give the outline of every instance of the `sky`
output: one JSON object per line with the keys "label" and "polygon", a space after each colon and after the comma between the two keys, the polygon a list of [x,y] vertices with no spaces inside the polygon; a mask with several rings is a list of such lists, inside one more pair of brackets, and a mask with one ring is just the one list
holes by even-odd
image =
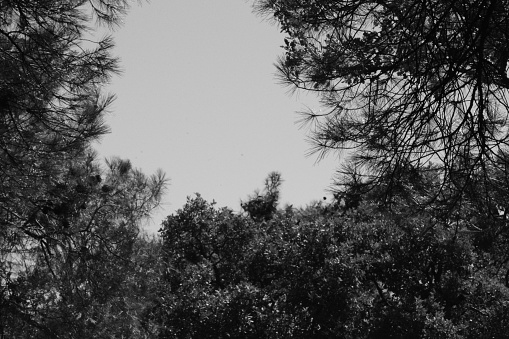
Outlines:
{"label": "sky", "polygon": [[280,172],[284,181],[281,188],[281,205],[303,206],[326,196],[339,159],[333,155],[317,162],[317,155],[307,156],[311,147],[307,139],[308,131],[298,126],[299,112],[308,108],[319,109],[316,96],[302,92],[292,93],[278,82],[274,64],[283,51],[283,36],[277,26],[252,12],[251,2],[242,0],[152,0],[139,6],[133,5],[122,26],[112,33],[116,44],[114,54],[121,59],[122,75],[114,77],[106,90],[118,96],[106,121],[111,130],[95,147],[103,159],[115,156],[131,160],[133,165],[149,175],[161,168],[170,180],[168,189],[161,206],[148,224],[149,231],[157,231],[163,219],[183,207],[188,197],[198,193],[208,201],[216,200],[218,207],[227,206],[240,212],[240,201],[246,199],[257,188],[262,189],[265,178],[272,171]]}

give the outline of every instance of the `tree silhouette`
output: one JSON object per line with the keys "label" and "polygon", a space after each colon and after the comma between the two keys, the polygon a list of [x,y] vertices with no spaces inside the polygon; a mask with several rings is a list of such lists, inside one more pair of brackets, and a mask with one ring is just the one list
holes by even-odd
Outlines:
{"label": "tree silhouette", "polygon": [[263,192],[256,192],[249,198],[247,202],[242,202],[241,206],[249,215],[253,220],[257,221],[266,220],[264,221],[270,220],[277,209],[278,199],[279,201],[280,186],[282,182],[281,174],[277,172],[270,172],[265,181],[265,187]]}
{"label": "tree silhouette", "polygon": [[412,0],[408,1],[308,1],[260,0],[255,4],[259,12],[274,18],[286,35],[284,48],[286,52],[277,65],[282,81],[293,88],[318,93],[326,110],[320,113],[312,112],[305,113],[303,122],[311,122],[313,128],[311,136],[316,151],[322,155],[331,150],[344,151],[365,179],[374,182],[392,175],[397,182],[399,172],[393,170],[408,165],[418,170],[433,161],[444,190],[452,194],[463,190],[465,185],[457,185],[453,178],[461,172],[466,178],[474,171],[483,171],[485,180],[491,180],[486,171],[487,166],[497,166],[508,145],[507,113],[509,80],[507,73],[509,30],[509,4],[501,0],[478,0],[465,2]]}
{"label": "tree silhouette", "polygon": [[[0,337],[57,337],[58,320],[64,313],[72,329],[60,324],[68,336],[81,337],[77,331],[79,320],[72,309],[78,303],[70,304],[66,314],[63,297],[82,297],[90,294],[96,277],[100,280],[99,267],[107,274],[122,266],[113,261],[127,253],[139,229],[139,223],[158,203],[165,186],[164,174],[159,173],[149,178],[131,167],[129,161],[111,160],[105,170],[100,168],[90,143],[109,131],[102,120],[114,96],[102,94],[101,88],[118,70],[117,59],[110,54],[113,44],[111,37],[99,38],[94,22],[111,26],[119,24],[129,4],[127,0],[48,1],[0,0]],[[105,286],[116,287],[104,279]],[[58,316],[50,321],[51,314]]]}

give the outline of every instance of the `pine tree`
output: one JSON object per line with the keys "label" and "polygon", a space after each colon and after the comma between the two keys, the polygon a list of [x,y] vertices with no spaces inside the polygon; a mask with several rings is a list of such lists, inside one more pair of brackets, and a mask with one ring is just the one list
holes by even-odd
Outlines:
{"label": "pine tree", "polygon": [[461,173],[467,179],[472,172],[482,171],[486,180],[491,180],[487,172],[488,167],[498,165],[502,153],[508,150],[507,122],[509,105],[507,101],[509,82],[507,65],[509,58],[509,4],[502,0],[448,1],[425,1],[421,0],[401,1],[310,1],[260,0],[255,3],[259,12],[274,19],[286,35],[283,46],[285,53],[278,64],[279,74],[284,83],[296,90],[315,92],[320,96],[324,111],[304,114],[304,122],[311,122],[314,127],[311,136],[316,151],[323,155],[332,150],[343,151],[363,178],[375,184],[391,177],[398,182],[400,173],[397,169],[410,166],[418,171],[432,163],[441,180],[440,185],[456,196],[448,200],[460,201],[459,195],[468,185],[468,180],[458,187],[453,177]]}
{"label": "pine tree", "polygon": [[[158,203],[165,184],[164,174],[160,173],[150,179],[131,167],[128,161],[112,160],[106,170],[100,169],[90,143],[109,131],[102,120],[114,96],[102,94],[101,88],[118,70],[117,59],[110,54],[114,43],[111,37],[97,38],[100,33],[95,24],[111,26],[119,24],[128,7],[128,0],[81,0],[77,1],[19,0],[0,0],[0,337],[58,337],[49,318],[56,306],[66,302],[64,296],[74,293],[86,299],[92,284],[90,280],[99,269],[113,271],[119,258],[128,253],[129,247],[139,231],[139,223]],[[99,267],[91,265],[98,255],[104,260]],[[71,310],[67,315],[76,316]]]}

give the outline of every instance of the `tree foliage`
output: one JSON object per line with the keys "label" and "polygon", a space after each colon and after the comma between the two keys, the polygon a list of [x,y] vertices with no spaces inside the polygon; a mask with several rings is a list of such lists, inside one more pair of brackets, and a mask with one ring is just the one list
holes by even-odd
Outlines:
{"label": "tree foliage", "polygon": [[[135,252],[139,242],[140,224],[158,204],[165,185],[164,175],[148,177],[132,167],[128,161],[113,159],[107,163],[108,169],[102,172],[93,162],[87,163],[76,159],[69,166],[65,176],[58,178],[58,191],[48,193],[41,209],[33,218],[34,225],[26,226],[24,236],[15,233],[16,230],[1,230],[6,235],[2,240],[2,297],[0,323],[4,335],[18,337],[58,338],[69,335],[74,338],[105,336],[107,332],[126,336],[133,336],[137,319],[130,319],[129,316],[140,315],[141,311],[132,308],[141,292],[134,289],[133,284],[140,284],[149,277],[138,273]],[[142,267],[145,272],[151,267]],[[138,278],[132,283],[133,276]]]}
{"label": "tree foliage", "polygon": [[500,166],[499,159],[505,157],[508,139],[507,120],[509,78],[507,74],[509,31],[509,4],[502,0],[448,1],[425,1],[421,0],[401,1],[326,1],[260,0],[255,2],[257,9],[277,22],[285,34],[284,55],[278,63],[278,69],[283,82],[295,89],[318,92],[326,111],[308,113],[305,118],[313,123],[312,139],[317,151],[346,150],[358,171],[371,181],[392,175],[398,181],[398,168],[409,166],[419,169],[433,162],[438,171],[442,186],[449,188],[450,193],[461,191],[465,186],[458,186],[453,177],[461,172],[467,178],[472,172],[481,171],[486,182],[492,180],[486,171],[488,166]]}
{"label": "tree foliage", "polygon": [[100,95],[100,88],[117,69],[116,59],[109,54],[113,45],[110,37],[92,43],[89,24],[90,15],[95,13],[98,18],[113,23],[120,18],[116,16],[126,5],[124,1],[42,1],[2,1],[0,27],[0,103],[0,168],[2,213],[11,224],[31,226],[30,216],[42,207],[38,204],[40,194],[47,194],[61,170],[60,164],[81,156],[89,146],[90,142],[104,134],[107,130],[102,120],[105,111],[113,97]]}
{"label": "tree foliage", "polygon": [[[163,223],[165,286],[160,322],[165,330],[160,338],[190,338],[506,338],[509,327],[509,275],[507,201],[507,117],[509,4],[502,0],[446,1],[340,1],[260,0],[255,2],[259,11],[276,19],[286,36],[284,43],[285,54],[277,64],[282,80],[293,88],[317,92],[327,110],[322,113],[310,112],[306,118],[313,123],[312,139],[318,151],[346,150],[350,158],[341,177],[342,190],[331,205],[317,203],[306,208],[279,210],[271,202],[269,193],[258,194],[242,205],[248,216],[217,208],[199,198],[189,200],[186,206]],[[224,249],[235,255],[223,256]]]}
{"label": "tree foliage", "polygon": [[[197,196],[163,223],[164,273],[161,284],[160,338],[324,338],[504,338],[509,328],[507,320],[509,296],[507,275],[506,232],[499,232],[497,236],[486,239],[483,226],[490,214],[479,209],[479,219],[473,219],[469,209],[458,208],[455,213],[445,218],[435,216],[434,211],[414,213],[410,218],[407,213],[398,213],[376,203],[375,192],[361,194],[357,208],[316,203],[303,209],[278,210],[270,220],[254,220],[225,208],[219,209]],[[399,209],[408,208],[404,195],[399,201]]]}
{"label": "tree foliage", "polygon": [[276,211],[282,182],[281,174],[277,172],[270,172],[265,181],[265,186],[262,192],[257,191],[250,197],[249,197],[247,202],[242,202],[241,206],[249,215],[252,219],[257,221],[266,220],[270,220]]}
{"label": "tree foliage", "polygon": [[507,4],[501,0],[458,2],[417,1],[338,1],[258,0],[259,10],[273,15],[287,35],[279,68],[284,79],[297,88],[319,92],[330,110],[322,115],[312,114],[316,126],[313,137],[320,149],[356,149],[341,181],[343,190],[332,203],[316,202],[304,208],[278,208],[282,178],[278,172],[269,173],[263,189],[242,202],[242,214],[206,201],[198,195],[162,222],[161,240],[140,236],[140,223],[158,205],[166,183],[163,172],[146,177],[127,160],[112,158],[101,167],[89,144],[107,131],[102,119],[112,98],[101,94],[101,87],[117,69],[110,38],[95,40],[90,18],[114,26],[128,6],[123,0],[35,1],[0,0],[0,289],[0,337],[31,338],[429,338],[506,338],[509,330],[509,235],[507,224],[509,182],[506,145],[507,29]]}
{"label": "tree foliage", "polygon": [[113,44],[111,37],[97,38],[100,34],[93,23],[111,26],[119,24],[128,6],[128,0],[32,1],[0,0],[0,336],[22,338],[69,338],[127,336],[142,337],[127,326],[141,328],[141,322],[132,320],[142,313],[138,308],[147,303],[137,300],[134,285],[127,274],[141,276],[131,259],[138,255],[140,223],[158,205],[166,183],[162,171],[150,177],[133,168],[128,160],[112,159],[101,169],[90,143],[108,132],[102,120],[114,96],[102,94],[101,88],[118,70],[117,59],[110,54]]}

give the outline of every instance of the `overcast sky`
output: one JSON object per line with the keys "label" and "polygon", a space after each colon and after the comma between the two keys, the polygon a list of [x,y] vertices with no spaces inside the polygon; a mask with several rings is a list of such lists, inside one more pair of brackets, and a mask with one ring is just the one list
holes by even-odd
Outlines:
{"label": "overcast sky", "polygon": [[282,202],[302,206],[326,196],[325,190],[329,187],[338,160],[331,156],[316,164],[317,156],[306,157],[310,147],[306,140],[306,131],[295,124],[299,117],[296,113],[309,107],[318,109],[314,95],[303,93],[291,94],[276,81],[274,63],[282,52],[283,37],[278,28],[252,13],[251,2],[240,0],[153,0],[140,6],[133,6],[122,27],[113,32],[116,43],[115,53],[121,58],[123,76],[114,78],[108,90],[118,96],[107,121],[113,132],[104,137],[96,148],[102,157],[118,156],[130,159],[135,166],[150,174],[160,167],[170,179],[170,185],[161,210],[155,214],[150,228],[156,231],[163,218],[185,205],[186,197],[198,192],[206,199],[217,201],[218,206],[227,206],[240,211],[240,200],[245,198],[257,188],[262,188],[265,177],[272,171],[280,171],[284,180],[282,187]]}

